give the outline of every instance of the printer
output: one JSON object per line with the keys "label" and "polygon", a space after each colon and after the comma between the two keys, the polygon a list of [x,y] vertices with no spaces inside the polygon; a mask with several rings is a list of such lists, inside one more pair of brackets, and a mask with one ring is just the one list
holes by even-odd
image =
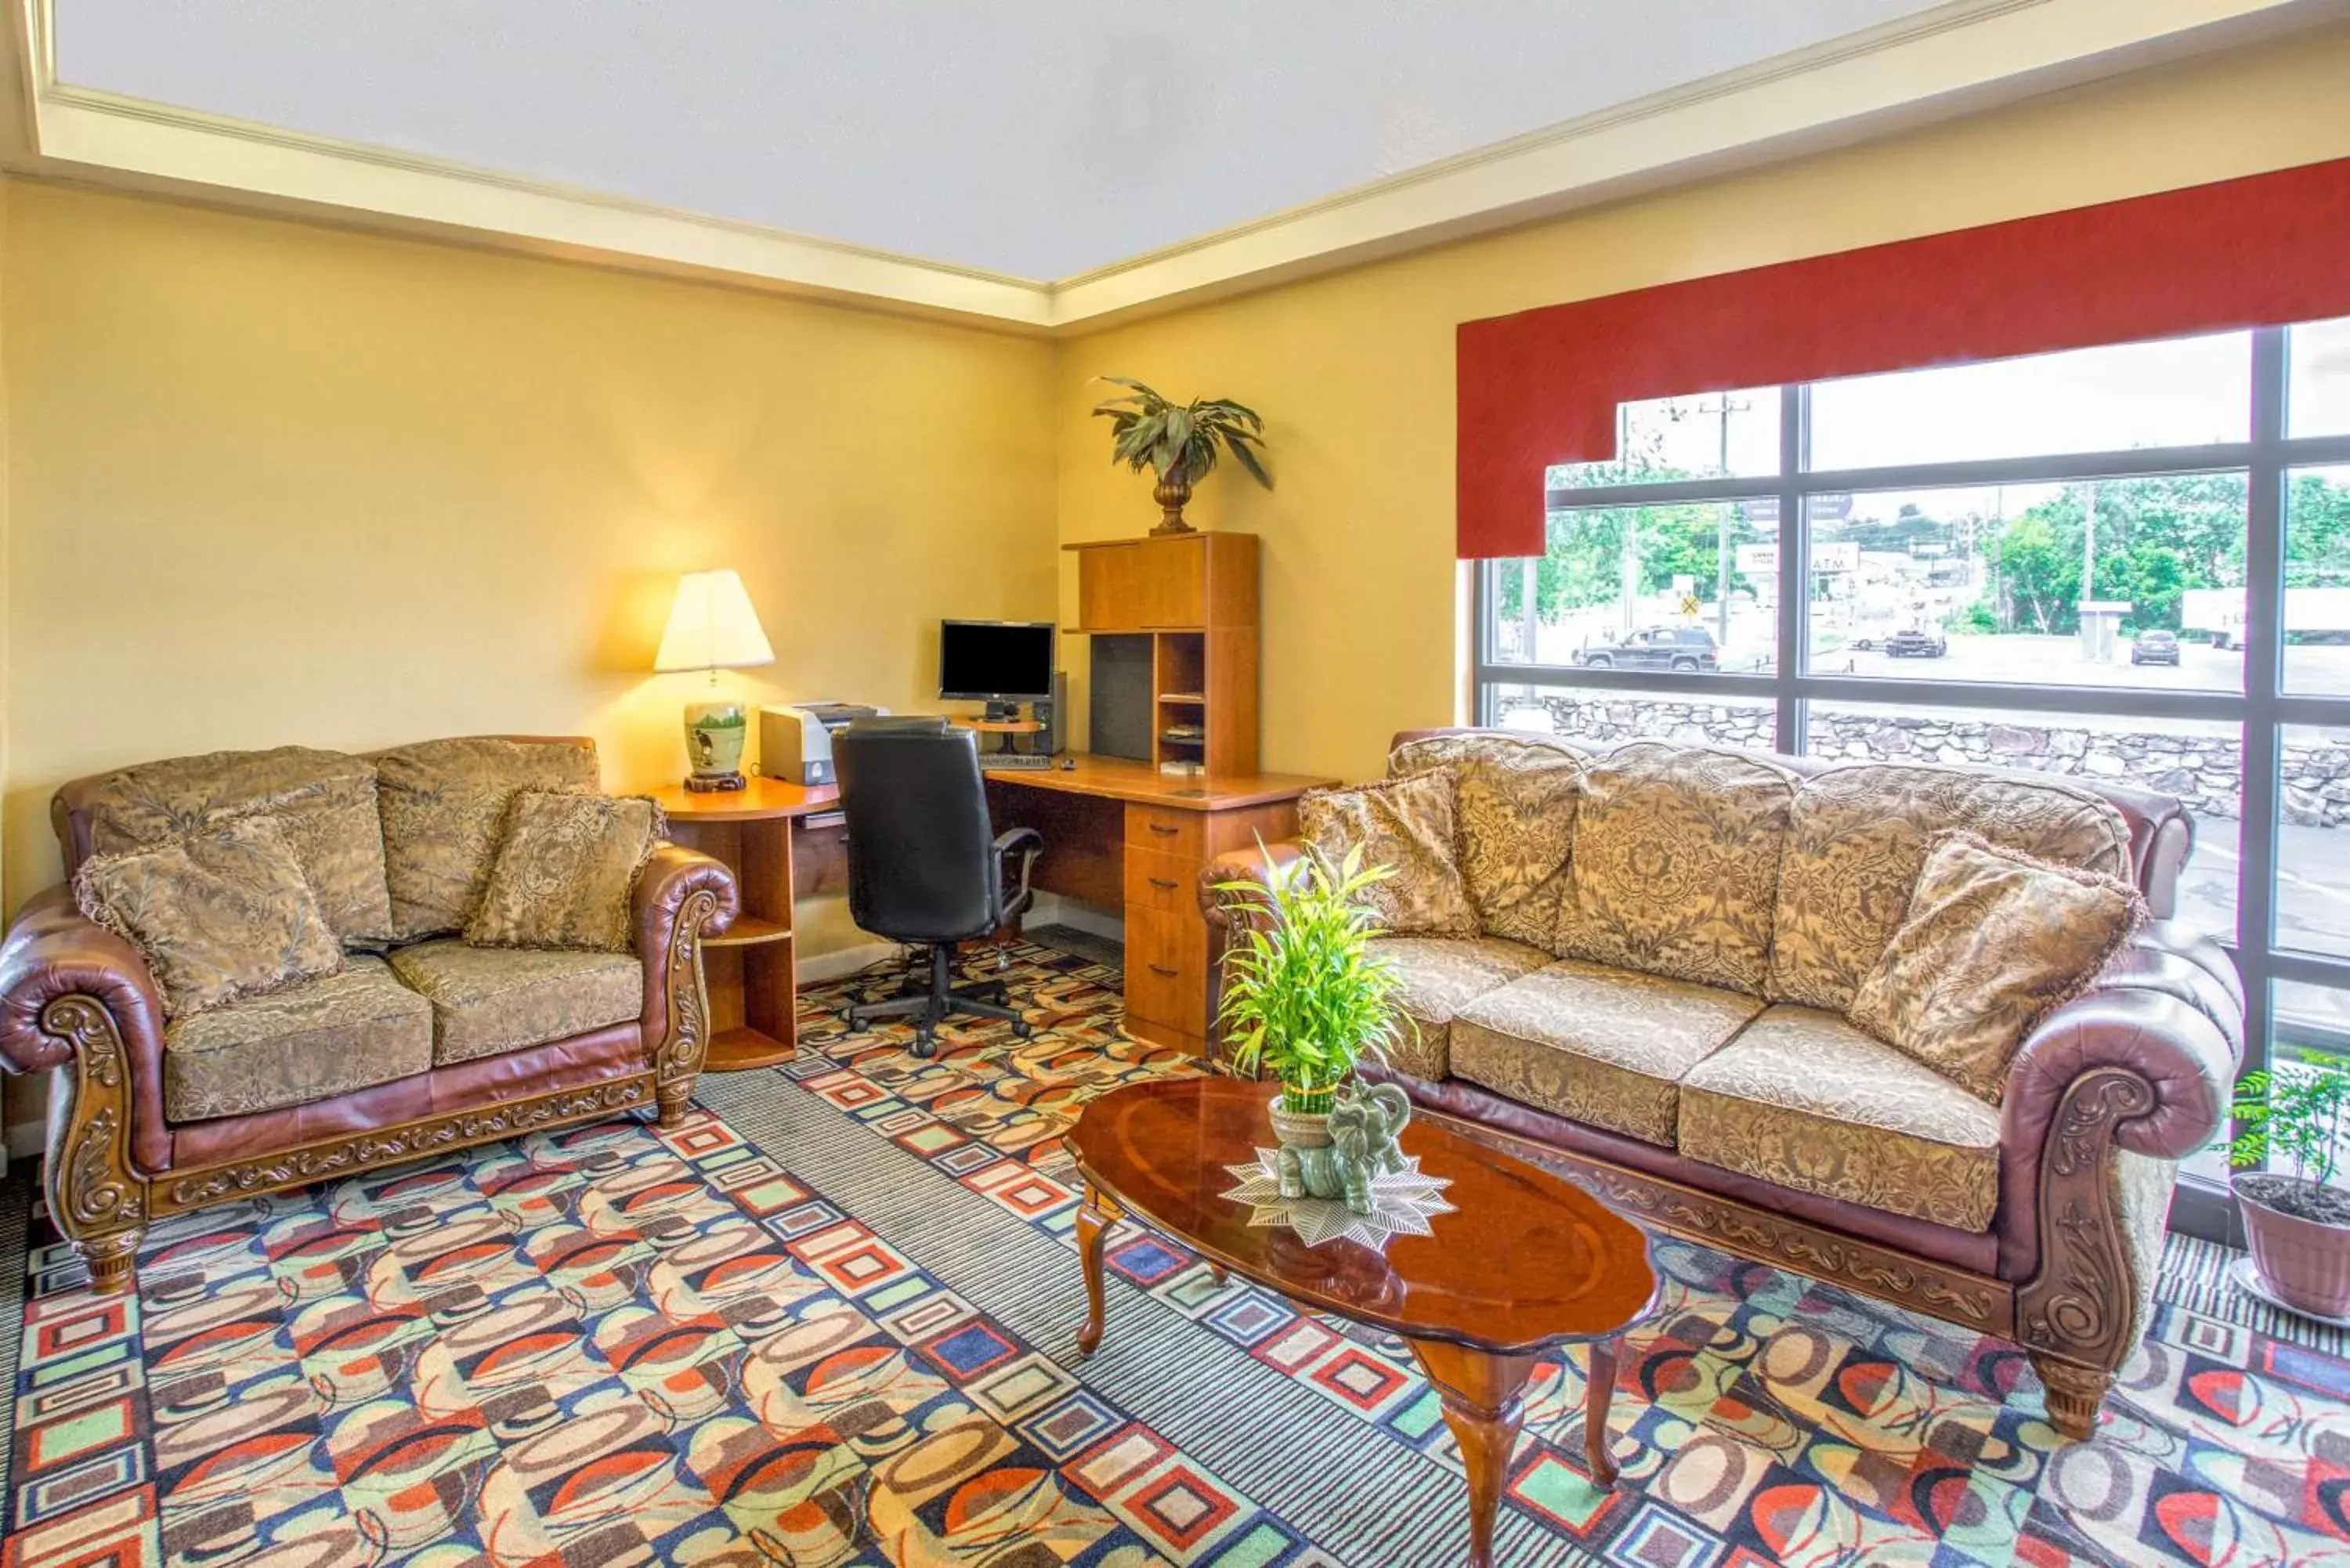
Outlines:
{"label": "printer", "polygon": [[766,777],[804,786],[836,784],[831,735],[857,720],[889,714],[886,707],[831,701],[814,701],[793,705],[766,706],[760,708],[759,771]]}

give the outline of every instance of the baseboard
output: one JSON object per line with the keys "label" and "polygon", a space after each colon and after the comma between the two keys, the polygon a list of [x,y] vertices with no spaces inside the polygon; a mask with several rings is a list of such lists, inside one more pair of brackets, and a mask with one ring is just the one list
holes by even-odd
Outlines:
{"label": "baseboard", "polygon": [[1038,927],[1060,924],[1123,946],[1125,922],[1118,916],[1084,903],[1048,893],[1040,892],[1034,894],[1031,908],[1023,917],[1024,925]]}
{"label": "baseboard", "polygon": [[796,965],[797,978],[801,985],[824,982],[854,973],[871,965],[899,957],[906,950],[902,943],[874,941],[835,950],[801,958]]}

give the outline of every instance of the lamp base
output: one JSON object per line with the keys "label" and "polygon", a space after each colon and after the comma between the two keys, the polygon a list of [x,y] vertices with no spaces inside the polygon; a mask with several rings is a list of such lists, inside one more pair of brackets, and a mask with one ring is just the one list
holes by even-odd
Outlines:
{"label": "lamp base", "polygon": [[744,775],[738,772],[725,774],[695,774],[687,775],[683,781],[683,786],[688,792],[696,794],[742,791],[747,789],[747,781]]}

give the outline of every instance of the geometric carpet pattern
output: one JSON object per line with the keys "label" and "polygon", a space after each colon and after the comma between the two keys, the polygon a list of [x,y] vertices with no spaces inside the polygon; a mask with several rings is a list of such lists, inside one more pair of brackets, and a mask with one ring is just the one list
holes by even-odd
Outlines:
{"label": "geometric carpet pattern", "polygon": [[[1087,1098],[1116,1084],[1195,1068],[1118,1033],[1115,970],[1029,945],[1007,976],[1037,1034],[968,1019],[941,1025],[936,1058],[911,1057],[902,1024],[850,1033],[837,1014],[860,981],[803,995],[801,1058],[781,1070],[705,1079],[698,1113],[669,1134],[632,1120],[544,1136],[166,1221],[148,1240],[136,1298],[99,1300],[18,1182],[0,1228],[0,1278],[22,1293],[0,1564],[487,1564],[559,1568],[677,1562],[857,1568],[868,1564],[1415,1568],[1460,1561],[1466,1533],[1459,1460],[1432,1397],[1399,1343],[1301,1312],[1130,1224],[1112,1232],[1109,1332],[1097,1357],[1077,1359],[1073,1175],[1060,1139]],[[1789,1274],[1665,1239],[1659,1311],[1627,1333],[1608,1437],[1623,1481],[1604,1492],[1583,1477],[1579,1353],[1539,1370],[1498,1533],[1504,1563],[1746,1568],[1766,1563],[2095,1564],[2350,1563],[2350,1364],[2208,1310],[2166,1301],[2093,1443],[2062,1445],[2043,1419],[2037,1383],[2012,1348]]]}

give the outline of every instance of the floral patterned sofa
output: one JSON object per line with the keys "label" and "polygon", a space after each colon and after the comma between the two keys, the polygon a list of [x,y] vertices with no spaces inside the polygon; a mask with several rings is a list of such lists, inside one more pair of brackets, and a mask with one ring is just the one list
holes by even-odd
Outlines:
{"label": "floral patterned sofa", "polygon": [[[1564,1169],[1634,1220],[2020,1343],[2043,1381],[2051,1421],[2068,1437],[2085,1437],[2147,1314],[2177,1164],[2220,1128],[2243,1038],[2243,997],[2232,966],[2217,947],[2167,925],[2192,827],[2175,799],[2054,777],[1929,765],[1820,764],[1702,746],[1638,742],[1604,759],[1554,737],[1450,729],[1401,733],[1389,754],[1391,779],[1447,766],[1454,782],[1453,852],[1472,914],[1454,934],[1388,936],[1378,943],[1401,979],[1405,1027],[1383,1070],[1426,1111],[1459,1119]],[[2088,989],[2039,1015],[1999,1078],[1972,1090],[1864,1032],[1845,1016],[1866,973],[1886,958],[1931,839],[1957,827],[2013,854],[2133,882],[2156,917],[2117,950]],[[1648,947],[1572,928],[1597,896],[1630,926],[1714,921],[1753,961],[1691,981],[1647,962]],[[1679,813],[1604,856],[1587,843],[1594,780],[1632,756],[1672,785]],[[1202,874],[1211,924],[1247,918],[1231,884],[1276,877],[1301,854],[1295,843],[1227,855]],[[1685,883],[1692,846],[1719,869],[1712,885]]]}
{"label": "floral patterned sofa", "polygon": [[[181,842],[192,834],[265,818],[283,836],[330,930],[324,966],[338,971],[166,1018],[165,993],[137,945],[81,914],[68,885],[35,896],[0,944],[0,1070],[50,1074],[46,1178],[50,1211],[104,1292],[128,1291],[146,1224],[171,1213],[533,1130],[654,1106],[667,1124],[684,1113],[709,1033],[700,942],[733,919],[738,898],[731,872],[711,858],[664,842],[616,882],[610,936],[626,950],[473,946],[456,936],[481,902],[507,807],[519,793],[593,794],[598,782],[593,742],[567,737],[475,737],[428,742],[364,757],[299,747],[172,759],[68,783],[56,793],[51,812],[69,877],[91,857]],[[195,913],[199,922],[234,918],[226,905]]]}

